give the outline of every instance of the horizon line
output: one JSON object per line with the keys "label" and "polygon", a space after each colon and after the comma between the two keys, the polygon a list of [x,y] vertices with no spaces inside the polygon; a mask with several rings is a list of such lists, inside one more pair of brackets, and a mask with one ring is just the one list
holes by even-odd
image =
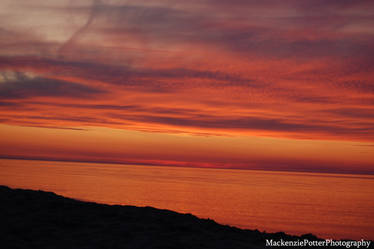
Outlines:
{"label": "horizon line", "polygon": [[302,169],[298,170],[292,169],[266,169],[258,167],[259,168],[250,168],[228,167],[209,167],[190,165],[192,166],[179,165],[167,164],[147,163],[135,162],[127,161],[129,162],[111,161],[102,161],[88,160],[68,159],[58,158],[38,157],[16,156],[0,155],[0,159],[17,160],[41,161],[60,162],[82,163],[103,164],[130,165],[155,167],[154,166],[162,167],[185,168],[197,168],[208,169],[231,170],[242,170],[263,171],[278,172],[282,173],[286,172],[318,174],[327,174],[350,175],[363,175],[374,176],[374,172],[368,171],[369,172],[361,171],[356,172],[348,170],[335,170],[337,171],[328,170],[324,171],[320,170],[310,170]]}

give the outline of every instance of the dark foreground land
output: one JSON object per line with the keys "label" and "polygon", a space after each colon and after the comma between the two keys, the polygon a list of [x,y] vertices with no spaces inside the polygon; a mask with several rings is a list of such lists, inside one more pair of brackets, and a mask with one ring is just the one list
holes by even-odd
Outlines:
{"label": "dark foreground land", "polygon": [[212,248],[217,249],[266,248],[265,239],[281,240],[317,240],[313,235],[305,235],[300,237],[279,233],[270,234],[260,232],[256,230],[244,230],[233,227],[221,225],[209,219],[200,219],[190,214],[181,214],[166,210],[161,210],[149,207],[140,207],[98,204],[89,202],[84,202],[60,196],[50,192],[16,189],[0,186],[0,248],[35,248],[39,249],[46,248],[82,249],[89,248],[122,248],[141,249],[154,248],[164,249],[173,248],[177,249]]}

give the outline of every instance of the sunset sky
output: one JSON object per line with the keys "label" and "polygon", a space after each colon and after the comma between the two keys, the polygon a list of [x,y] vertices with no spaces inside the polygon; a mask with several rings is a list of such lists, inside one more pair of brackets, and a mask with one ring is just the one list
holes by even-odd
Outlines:
{"label": "sunset sky", "polygon": [[166,0],[79,0],[42,1],[38,0],[1,0],[0,6],[0,158],[43,159],[202,167],[283,170],[374,174],[374,0],[313,0],[309,1],[291,0],[244,0],[192,0],[188,1]]}

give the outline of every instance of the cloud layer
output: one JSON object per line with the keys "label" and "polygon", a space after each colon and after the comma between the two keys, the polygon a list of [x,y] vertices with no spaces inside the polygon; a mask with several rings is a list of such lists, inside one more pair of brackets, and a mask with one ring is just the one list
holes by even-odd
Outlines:
{"label": "cloud layer", "polygon": [[231,135],[247,135],[312,139],[367,141],[374,141],[374,62],[373,1],[281,1],[229,1],[127,1],[95,0],[76,3],[61,1],[54,3],[39,1],[5,1],[1,2],[0,49],[0,118],[3,123],[22,125],[36,124],[53,127],[75,127],[98,126],[135,130],[194,134]]}

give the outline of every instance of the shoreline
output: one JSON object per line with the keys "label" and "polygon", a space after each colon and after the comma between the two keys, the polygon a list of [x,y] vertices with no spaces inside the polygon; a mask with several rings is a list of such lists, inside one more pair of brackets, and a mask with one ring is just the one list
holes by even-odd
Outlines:
{"label": "shoreline", "polygon": [[5,248],[134,248],[238,248],[272,248],[266,245],[266,240],[281,241],[325,241],[311,234],[307,234],[299,236],[290,235],[283,232],[271,233],[261,232],[257,230],[242,229],[231,226],[219,224],[210,219],[202,219],[190,214],[183,214],[168,210],[158,209],[151,207],[141,207],[100,204],[67,198],[51,192],[10,188],[5,186],[0,186],[0,198],[2,205],[0,214],[2,222],[1,232],[4,238],[1,243],[5,244]]}

